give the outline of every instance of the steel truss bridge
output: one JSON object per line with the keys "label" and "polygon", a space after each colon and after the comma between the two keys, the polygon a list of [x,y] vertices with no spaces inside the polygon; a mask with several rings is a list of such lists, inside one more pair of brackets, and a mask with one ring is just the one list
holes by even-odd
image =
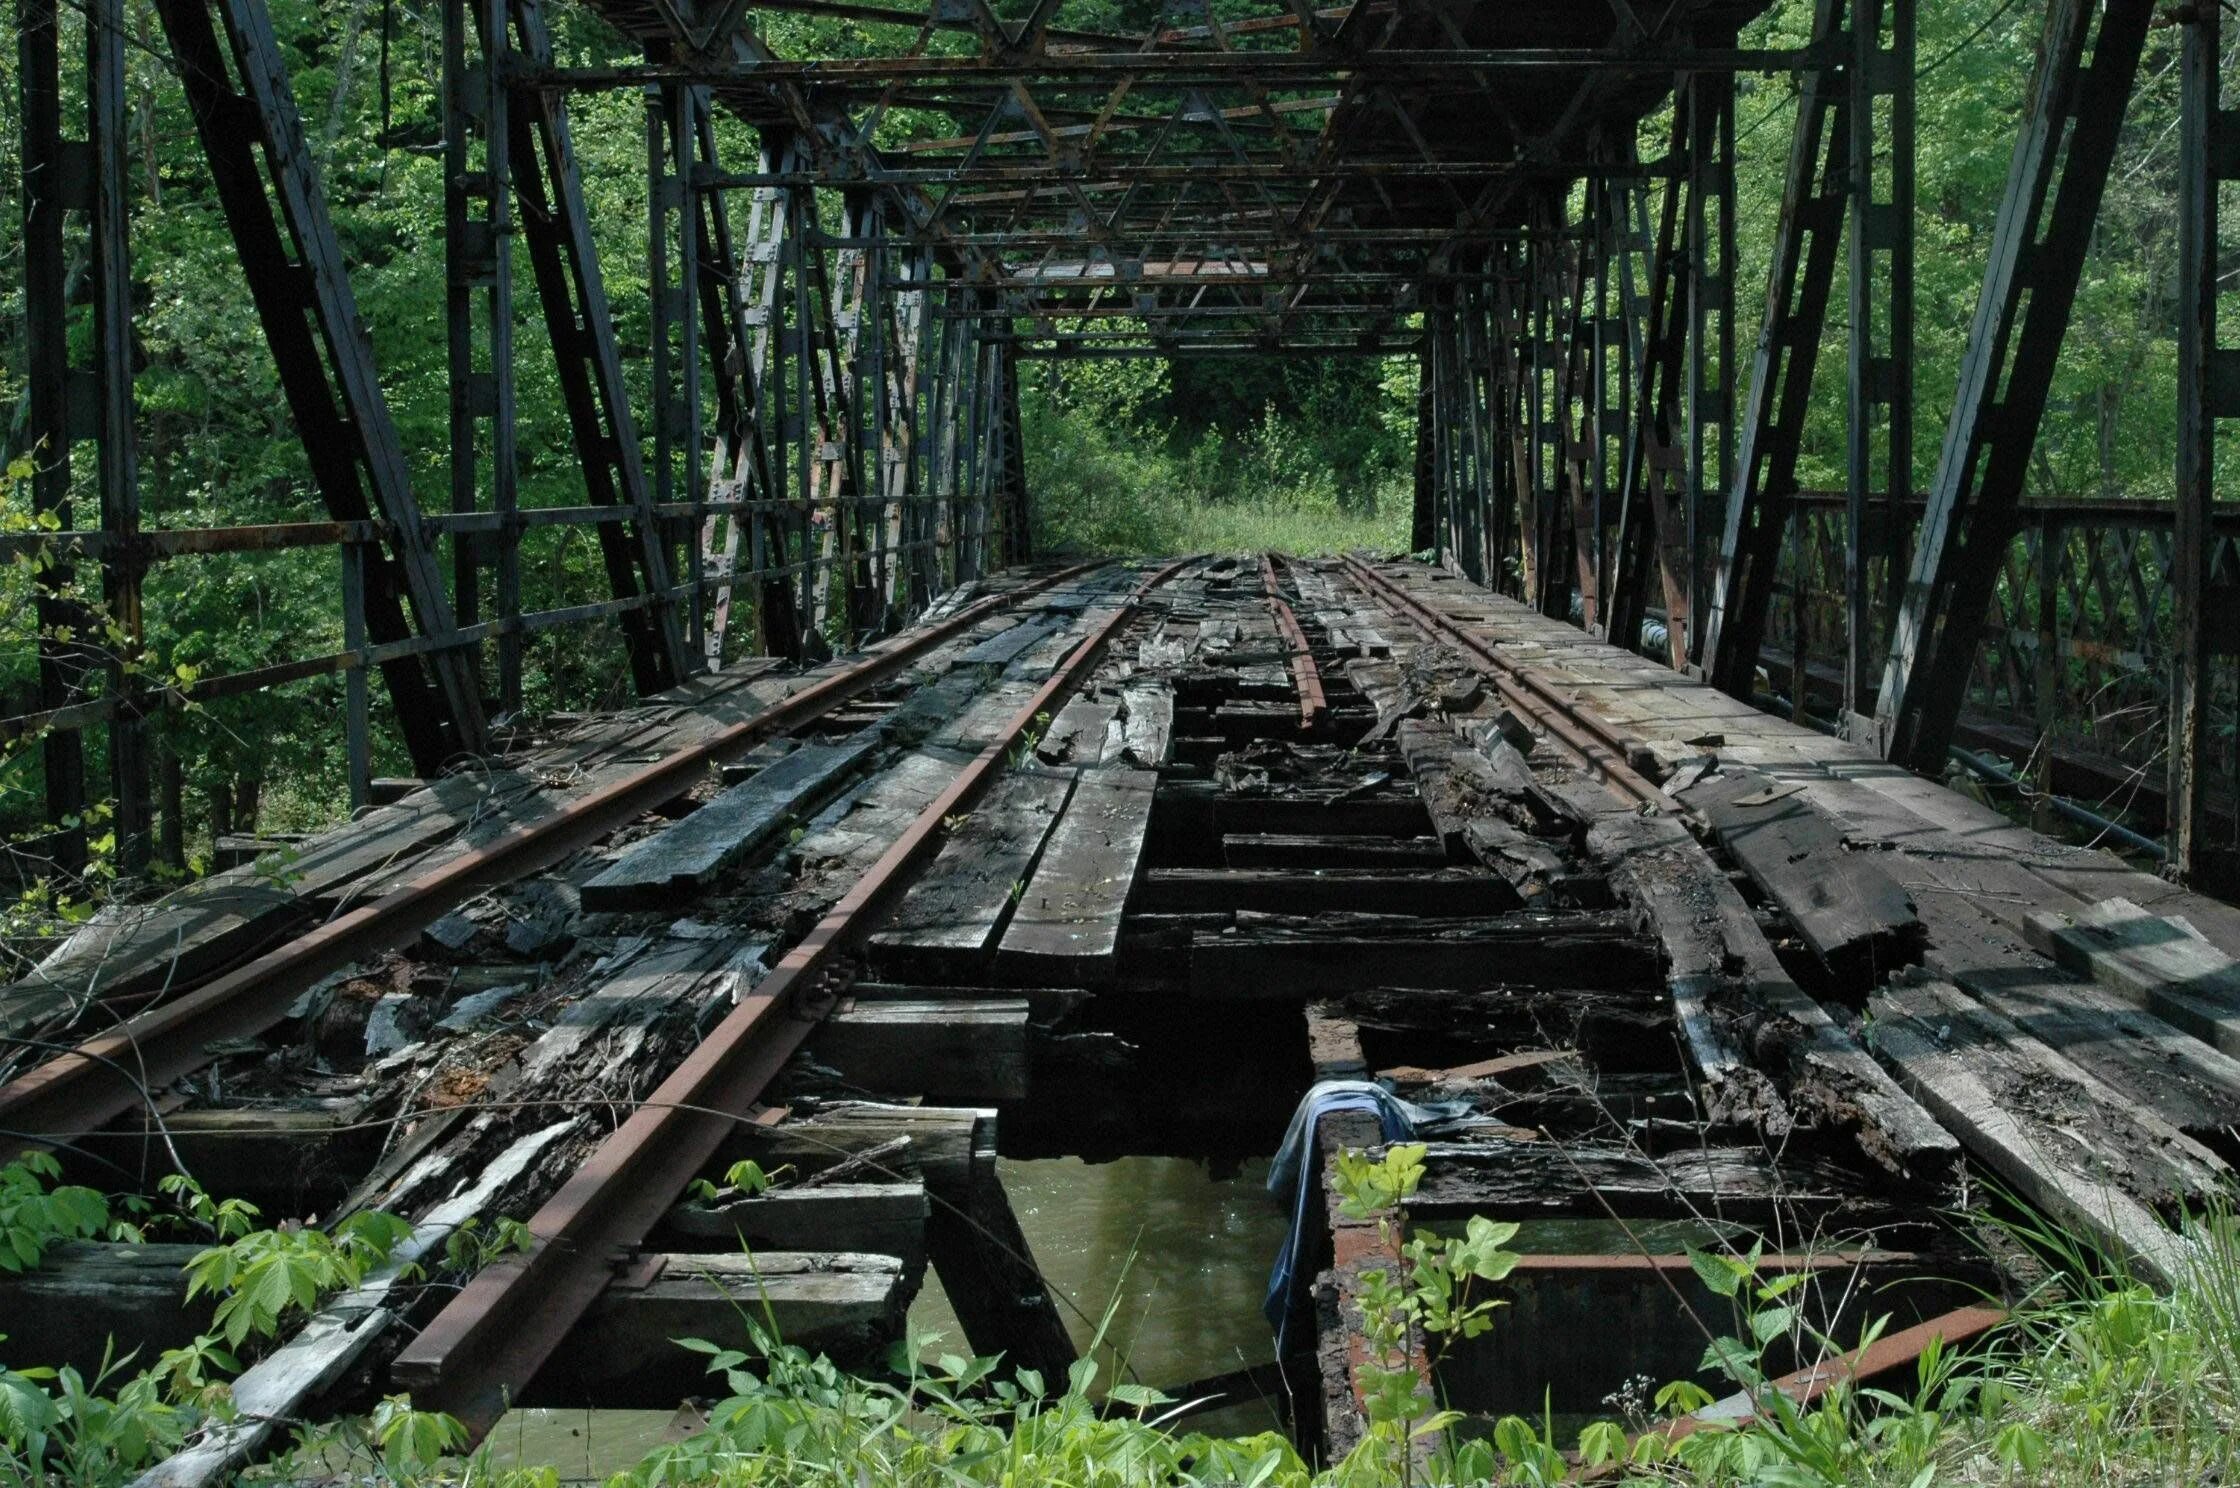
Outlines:
{"label": "steel truss bridge", "polygon": [[[0,725],[11,738],[39,732],[52,818],[110,797],[128,863],[149,841],[148,718],[183,703],[341,673],[355,794],[368,791],[370,680],[377,673],[421,775],[493,748],[493,721],[520,707],[526,641],[556,625],[618,625],[637,687],[654,692],[748,650],[798,654],[816,633],[871,637],[960,581],[1029,556],[1018,363],[1078,357],[1415,356],[1422,367],[1414,544],[1462,571],[1748,695],[1763,667],[1898,762],[1938,768],[1972,697],[2053,729],[2110,676],[2143,679],[2170,708],[2166,827],[2177,866],[2229,880],[2233,829],[2209,699],[2231,697],[2233,554],[2211,467],[2218,421],[2240,417],[2240,351],[2217,336],[2217,192],[2240,178],[2240,126],[2219,91],[2220,12],[2205,0],[2050,0],[1953,408],[1928,489],[1911,491],[1915,447],[1937,438],[1915,402],[1915,0],[1817,0],[1802,46],[1742,45],[1764,0],[1581,0],[1574,5],[1292,0],[1247,14],[1176,0],[1136,35],[1070,25],[1067,0],[584,0],[643,60],[588,68],[556,61],[545,0],[442,0],[451,489],[414,490],[265,0],[156,0],[156,10],[325,511],[288,524],[182,529],[143,524],[136,479],[123,0],[85,0],[85,54],[65,59],[56,0],[18,0],[31,494],[62,531],[0,540],[93,567],[126,646],[95,658],[53,632],[73,619],[65,567],[47,570],[39,696]],[[2059,504],[2025,499],[2025,477],[2150,26],[2182,30],[2180,438],[2171,500]],[[343,649],[165,688],[132,676],[144,577],[155,564],[300,546],[340,548]],[[621,88],[645,97],[652,391],[634,400],[569,127],[575,99]],[[553,355],[585,488],[579,506],[524,508],[517,498],[517,358]],[[1744,221],[1734,193],[1737,75],[1786,75],[1800,95],[1778,217]],[[557,524],[594,532],[611,592],[524,612],[522,539]],[[1835,493],[1798,490],[1799,439],[1815,376],[1848,386],[1847,483]],[[857,56],[780,56],[758,24],[781,10],[850,20],[868,44]],[[1749,234],[1772,267],[1756,346],[1737,345],[1738,241]],[[96,334],[74,347],[68,316],[90,294]]]}

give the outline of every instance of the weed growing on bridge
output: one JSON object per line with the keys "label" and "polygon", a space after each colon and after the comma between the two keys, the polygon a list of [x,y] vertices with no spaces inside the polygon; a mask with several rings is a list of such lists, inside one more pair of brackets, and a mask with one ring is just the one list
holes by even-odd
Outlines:
{"label": "weed growing on bridge", "polygon": [[[1476,1439],[1453,1440],[1402,1339],[1448,1340],[1502,1325],[1479,1286],[1513,1265],[1500,1225],[1482,1221],[1459,1239],[1406,1241],[1382,1285],[1366,1289],[1372,1362],[1394,1379],[1388,1392],[1371,1383],[1372,1433],[1344,1460],[1317,1468],[1276,1433],[1221,1438],[1188,1430],[1185,1402],[1126,1382],[1100,1391],[1095,1349],[1061,1382],[960,1354],[923,1362],[928,1337],[895,1350],[890,1378],[861,1379],[778,1339],[767,1314],[741,1308],[750,1350],[693,1341],[723,1394],[702,1432],[652,1453],[608,1488],[1003,1488],[1051,1482],[1108,1488],[1437,1488],[1582,1480],[1704,1488],[1928,1488],[1932,1485],[2161,1484],[2231,1481],[2240,1457],[2240,1224],[2219,1213],[2186,1226],[2188,1264],[2167,1293],[2142,1285],[2049,1225],[2016,1225],[2015,1236],[2051,1259],[2063,1290],[2021,1307],[1995,1350],[1966,1360],[1932,1348],[1903,1388],[1837,1389],[1805,1408],[1764,1386],[1765,1344],[1799,1325],[1788,1283],[1760,1275],[1750,1256],[1697,1256],[1699,1279],[1733,1304],[1734,1328],[1705,1354],[1755,1405],[1682,1435],[1671,1427],[1709,1402],[1694,1383],[1667,1384],[1644,1419],[1592,1424],[1573,1441],[1558,1440],[1549,1422],[1506,1417]],[[0,1483],[38,1488],[120,1488],[231,1408],[227,1384],[242,1362],[217,1333],[143,1365],[114,1353],[93,1371],[0,1364]],[[0,1166],[0,1214],[14,1258],[88,1236],[199,1233],[216,1242],[196,1262],[229,1297],[269,1287],[269,1304],[238,1308],[241,1344],[265,1348],[308,1279],[316,1292],[363,1274],[399,1238],[395,1220],[299,1240],[256,1228],[254,1211],[179,1184],[160,1200],[122,1200],[56,1187],[50,1162]],[[304,1430],[294,1450],[254,1476],[278,1482],[379,1483],[391,1488],[556,1488],[554,1468],[497,1469],[482,1455],[462,1459],[459,1423],[393,1396],[367,1416]],[[1364,1218],[1389,1211],[1413,1183],[1407,1148],[1339,1174]],[[38,1339],[0,1339],[0,1351],[18,1357]],[[504,1247],[497,1238],[466,1248],[479,1259]]]}

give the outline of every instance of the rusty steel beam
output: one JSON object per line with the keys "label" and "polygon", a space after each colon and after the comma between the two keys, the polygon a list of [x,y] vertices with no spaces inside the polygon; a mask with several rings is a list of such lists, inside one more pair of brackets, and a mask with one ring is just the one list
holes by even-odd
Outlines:
{"label": "rusty steel beam", "polygon": [[1145,594],[1196,559],[1182,559],[1148,576],[1014,715],[1001,734],[965,767],[864,876],[591,1156],[530,1221],[531,1248],[481,1271],[398,1357],[393,1370],[421,1408],[447,1411],[482,1435],[534,1376],[610,1282],[612,1256],[643,1241],[735,1125],[750,1118],[761,1093],[816,1022],[819,984],[866,931],[873,915],[905,887],[912,870],[938,850],[953,818],[966,812],[1003,770],[1016,742],[1087,676]]}
{"label": "rusty steel beam", "polygon": [[141,1013],[0,1087],[0,1126],[10,1134],[0,1151],[51,1146],[98,1129],[149,1101],[173,1081],[209,1062],[213,1041],[254,1036],[279,1021],[302,990],[327,973],[405,942],[450,909],[489,889],[551,864],[690,789],[713,764],[735,757],[758,742],[812,722],[867,688],[898,674],[927,651],[990,615],[1100,564],[1083,564],[1058,571],[968,607],[940,624],[912,634],[708,739],[599,789],[531,825],[519,826],[179,998]]}
{"label": "rusty steel beam", "polygon": [[1277,51],[1056,53],[1041,58],[904,56],[793,58],[742,65],[716,60],[581,67],[538,66],[516,70],[515,86],[536,91],[607,91],[671,82],[757,88],[780,84],[812,85],[821,90],[909,81],[955,87],[1004,85],[1026,78],[1059,85],[1069,80],[1128,79],[1134,88],[1218,86],[1246,81],[1281,87],[1382,77],[1398,84],[1417,81],[1427,74],[1528,70],[1627,76],[1774,74],[1818,69],[1837,59],[1828,49],[1658,46],[1641,48],[1531,48],[1375,49],[1340,55]]}
{"label": "rusty steel beam", "polygon": [[1294,613],[1282,597],[1274,553],[1263,553],[1260,562],[1262,582],[1280,638],[1284,646],[1298,699],[1302,731],[1316,731],[1327,718],[1328,706],[1320,676],[1307,639]]}
{"label": "rusty steel beam", "polygon": [[[2006,1311],[1991,1306],[1965,1306],[1899,1331],[1883,1335],[1863,1348],[1855,1349],[1826,1362],[1805,1367],[1767,1383],[1802,1409],[1810,1409],[1834,1389],[1861,1386],[1914,1367],[1931,1345],[1950,1351],[1978,1340],[2008,1320]],[[1672,1443],[1704,1429],[1730,1429],[1753,1418],[1760,1408],[1748,1392],[1739,1393],[1676,1421],[1649,1429]]]}
{"label": "rusty steel beam", "polygon": [[2006,549],[2018,529],[2015,506],[2023,490],[2154,9],[2152,0],[2053,0],[2018,139],[1938,466],[1885,663],[1874,723],[1885,758],[1934,773],[1942,770]]}
{"label": "rusty steel beam", "polygon": [[2220,596],[2211,582],[2212,536],[2218,516],[2215,459],[2220,420],[2240,420],[2240,352],[2221,343],[2219,331],[2219,202],[2224,186],[2240,179],[2240,111],[2225,107],[2220,71],[2223,18],[2214,0],[2189,7],[2181,57],[2182,130],[2179,166],[2179,418],[2171,576],[2175,621],[2170,685],[2169,840],[2176,872],[2210,892],[2230,893],[2240,881],[2240,843],[2213,822],[2209,798],[2216,730],[2211,717],[2219,653],[2211,610]]}
{"label": "rusty steel beam", "polygon": [[[1839,75],[1819,72],[1803,80],[1770,263],[1767,300],[1730,478],[1706,628],[1705,653],[1711,683],[1734,696],[1750,697],[1788,517],[1845,218],[1847,167],[1851,159],[1849,95]],[[1846,0],[1818,0],[1815,36],[1840,34]]]}

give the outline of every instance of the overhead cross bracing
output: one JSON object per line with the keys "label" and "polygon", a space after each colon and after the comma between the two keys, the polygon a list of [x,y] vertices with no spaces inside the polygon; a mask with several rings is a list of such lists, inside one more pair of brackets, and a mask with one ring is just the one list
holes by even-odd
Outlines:
{"label": "overhead cross bracing", "polygon": [[[744,26],[748,6],[711,7],[707,19],[670,6],[599,2],[592,7],[647,47],[646,66],[532,69],[523,85],[556,92],[644,84],[705,98],[785,141],[756,171],[695,163],[700,188],[762,192],[813,185],[868,189],[884,204],[875,223],[822,237],[836,248],[929,249],[994,297],[968,313],[998,318],[997,337],[1027,356],[1413,352],[1427,283],[1480,272],[1488,253],[1530,230],[1533,211],[1583,179],[1639,178],[1655,169],[1634,148],[1641,118],[1669,94],[1675,73],[1794,69],[1804,54],[1735,46],[1737,30],[1765,5],[1680,1],[1644,19],[1629,8],[1372,5],[1218,20],[1204,4],[1172,4],[1136,36],[1066,30],[1060,0],[1002,13],[991,3],[935,5],[925,12],[792,0],[783,9],[857,20],[872,39],[871,56],[781,57]],[[955,133],[879,147],[883,123],[902,109],[952,120]]]}

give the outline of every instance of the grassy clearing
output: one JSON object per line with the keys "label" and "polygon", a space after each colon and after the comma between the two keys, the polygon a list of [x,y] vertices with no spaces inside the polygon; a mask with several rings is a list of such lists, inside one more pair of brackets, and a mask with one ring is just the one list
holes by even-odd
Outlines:
{"label": "grassy clearing", "polygon": [[1104,420],[1088,410],[1041,405],[1027,410],[1025,435],[1029,486],[1039,551],[1124,556],[1277,549],[1303,555],[1332,555],[1358,547],[1391,551],[1404,549],[1409,535],[1411,492],[1400,474],[1375,463],[1347,472],[1332,467],[1308,430],[1273,408],[1240,440],[1206,434],[1193,442],[1125,420]]}

